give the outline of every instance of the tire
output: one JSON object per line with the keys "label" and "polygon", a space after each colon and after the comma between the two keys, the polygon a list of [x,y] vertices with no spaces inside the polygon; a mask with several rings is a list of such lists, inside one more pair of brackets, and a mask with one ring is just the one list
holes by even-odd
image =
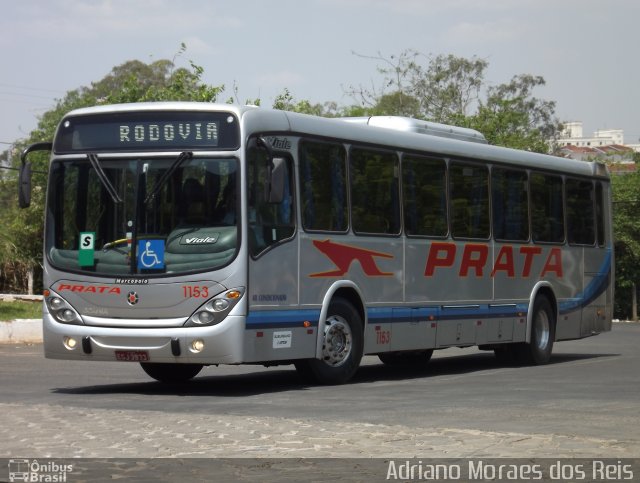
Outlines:
{"label": "tire", "polygon": [[139,363],[147,375],[158,381],[165,383],[180,383],[187,382],[198,374],[204,365],[196,364],[159,363]]}
{"label": "tire", "polygon": [[513,348],[514,354],[519,363],[530,365],[541,365],[550,362],[555,337],[556,321],[556,316],[551,304],[546,297],[540,296],[534,301],[530,339],[530,343],[525,343],[515,344]]}
{"label": "tire", "polygon": [[425,350],[421,351],[415,351],[393,352],[378,354],[380,361],[387,365],[397,367],[402,367],[420,369],[426,367],[433,354],[433,350]]}
{"label": "tire", "polygon": [[322,345],[322,359],[306,359],[295,362],[296,369],[302,378],[308,381],[328,385],[342,384],[348,381],[356,372],[362,359],[364,343],[363,330],[363,323],[360,315],[351,303],[340,297],[336,297],[330,303],[325,324]]}

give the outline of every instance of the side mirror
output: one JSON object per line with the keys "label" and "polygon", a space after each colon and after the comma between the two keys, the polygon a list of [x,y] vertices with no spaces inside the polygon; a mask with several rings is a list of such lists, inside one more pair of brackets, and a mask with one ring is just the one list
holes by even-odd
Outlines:
{"label": "side mirror", "polygon": [[31,165],[27,160],[28,154],[35,151],[52,151],[52,142],[39,142],[31,145],[24,149],[21,155],[21,165],[19,169],[18,188],[18,200],[20,208],[26,208],[30,206],[31,200],[31,184],[32,172]]}
{"label": "side mirror", "polygon": [[282,202],[284,198],[285,184],[287,181],[287,171],[286,160],[283,158],[273,158],[269,169],[268,170],[268,178],[266,187],[265,199],[270,203],[278,204]]}
{"label": "side mirror", "polygon": [[31,201],[31,165],[28,161],[20,166],[19,170],[18,185],[18,202],[20,208],[29,208]]}

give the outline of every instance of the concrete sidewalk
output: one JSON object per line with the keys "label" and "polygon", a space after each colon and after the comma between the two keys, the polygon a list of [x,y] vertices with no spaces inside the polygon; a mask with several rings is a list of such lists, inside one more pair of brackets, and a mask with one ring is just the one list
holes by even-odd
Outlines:
{"label": "concrete sidewalk", "polygon": [[43,339],[42,332],[42,319],[22,319],[6,322],[0,320],[0,344],[27,343],[41,343]]}

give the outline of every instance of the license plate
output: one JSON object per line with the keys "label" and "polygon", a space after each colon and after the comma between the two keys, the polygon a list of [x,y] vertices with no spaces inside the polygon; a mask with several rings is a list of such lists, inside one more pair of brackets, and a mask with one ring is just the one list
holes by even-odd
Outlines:
{"label": "license plate", "polygon": [[144,362],[149,361],[149,355],[147,351],[115,351],[116,360],[120,361],[135,362]]}

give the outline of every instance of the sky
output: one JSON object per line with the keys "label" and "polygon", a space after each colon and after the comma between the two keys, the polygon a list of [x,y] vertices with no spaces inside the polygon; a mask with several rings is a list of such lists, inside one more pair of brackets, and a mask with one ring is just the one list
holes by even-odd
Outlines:
{"label": "sky", "polygon": [[35,128],[40,115],[55,106],[55,100],[63,98],[67,92],[103,78],[112,68],[129,60],[151,61],[174,58],[184,42],[188,50],[175,60],[177,65],[188,67],[190,61],[204,68],[204,82],[228,86],[223,101],[232,95],[231,86],[237,85],[240,100],[260,98],[267,107],[286,86],[295,98],[317,102],[334,101],[344,106],[355,102],[345,93],[348,86],[380,86],[382,80],[376,69],[377,62],[366,57],[380,54],[388,58],[411,48],[427,55],[451,54],[468,58],[479,57],[489,62],[485,80],[491,85],[507,82],[516,74],[541,75],[547,84],[535,91],[536,97],[556,101],[556,115],[563,121],[582,121],[585,137],[600,129],[624,129],[625,143],[640,143],[640,27],[640,3],[636,0],[25,0],[0,0],[0,49],[2,61],[0,74],[0,152]]}

